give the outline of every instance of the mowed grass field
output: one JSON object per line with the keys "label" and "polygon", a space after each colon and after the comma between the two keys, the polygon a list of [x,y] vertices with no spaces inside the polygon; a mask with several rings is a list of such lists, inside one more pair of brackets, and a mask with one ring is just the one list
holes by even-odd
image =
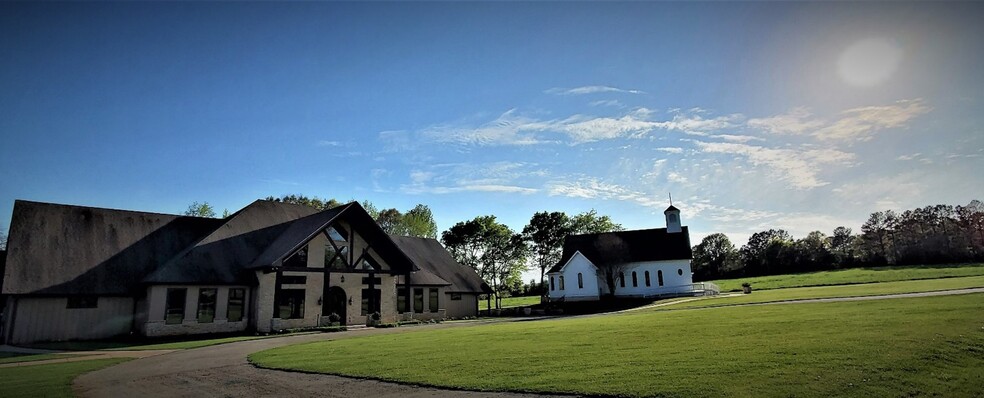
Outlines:
{"label": "mowed grass field", "polygon": [[74,378],[85,373],[124,362],[128,360],[124,358],[116,358],[85,361],[35,365],[16,367],[0,368],[0,397],[10,398],[31,397],[72,397],[71,383]]}
{"label": "mowed grass field", "polygon": [[[541,300],[540,296],[526,296],[522,297],[506,297],[501,300],[501,304],[502,308],[516,307],[523,306],[529,306],[533,305],[540,304]],[[480,309],[485,309],[485,303],[480,301],[479,306]]]}
{"label": "mowed grass field", "polygon": [[250,355],[250,360],[259,366],[337,374],[466,389],[589,394],[641,397],[792,396],[827,397],[915,396],[980,397],[984,383],[984,293],[953,296],[893,299],[873,301],[711,308],[695,311],[638,311],[614,315],[499,324],[312,343],[274,349]]}
{"label": "mowed grass field", "polygon": [[851,269],[808,273],[718,280],[712,282],[718,285],[722,292],[735,291],[740,291],[742,282],[749,282],[755,290],[813,286],[837,285],[912,280],[975,276],[984,276],[984,264],[957,264],[955,265],[909,266],[901,266]]}
{"label": "mowed grass field", "polygon": [[750,294],[744,294],[701,298],[697,300],[681,300],[677,303],[660,306],[660,309],[673,309],[720,306],[742,304],[760,303],[819,298],[872,296],[902,293],[911,293],[984,287],[984,276],[974,276],[924,280],[911,280],[890,282],[849,285],[806,287],[754,291]]}

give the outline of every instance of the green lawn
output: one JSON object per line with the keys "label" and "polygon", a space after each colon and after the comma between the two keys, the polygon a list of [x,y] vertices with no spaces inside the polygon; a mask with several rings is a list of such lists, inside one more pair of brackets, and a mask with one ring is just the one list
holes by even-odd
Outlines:
{"label": "green lawn", "polygon": [[984,276],[961,277],[925,280],[916,280],[850,285],[806,287],[757,291],[753,290],[752,294],[728,297],[710,297],[695,301],[690,301],[658,307],[660,309],[674,309],[768,302],[815,298],[845,297],[868,296],[901,293],[921,292],[979,287],[984,287]]}
{"label": "green lawn", "polygon": [[196,348],[239,341],[273,337],[277,336],[232,336],[219,338],[189,340],[157,343],[149,344],[144,342],[110,341],[73,341],[40,343],[32,344],[31,347],[38,348],[56,350],[79,351],[106,350],[171,350]]}
{"label": "green lawn", "polygon": [[67,354],[23,354],[4,352],[0,352],[0,364],[23,362],[28,362],[69,357],[73,355]]}
{"label": "green lawn", "polygon": [[797,287],[851,284],[954,277],[979,276],[984,275],[984,264],[959,264],[957,265],[906,266],[850,269],[799,274],[779,275],[748,278],[717,280],[712,282],[719,286],[722,292],[733,291],[740,291],[742,282],[749,282],[755,290]]}
{"label": "green lawn", "polygon": [[261,366],[366,377],[458,388],[630,396],[705,397],[730,396],[809,396],[813,397],[932,396],[961,397],[980,396],[984,378],[984,294],[855,302],[713,308],[700,311],[645,311],[611,315],[532,322],[518,322],[311,343],[273,349],[251,355],[249,360]]}
{"label": "green lawn", "polygon": [[53,364],[44,364],[5,368],[0,368],[0,397],[10,398],[21,397],[72,397],[71,383],[74,378],[84,373],[117,364],[129,360],[124,358],[114,358],[112,359],[104,359]]}
{"label": "green lawn", "polygon": [[[540,304],[540,296],[526,296],[524,297],[509,297],[501,299],[501,304],[502,308],[514,307],[523,306],[529,306],[533,305]],[[483,303],[480,303],[480,309],[484,309],[485,307]]]}

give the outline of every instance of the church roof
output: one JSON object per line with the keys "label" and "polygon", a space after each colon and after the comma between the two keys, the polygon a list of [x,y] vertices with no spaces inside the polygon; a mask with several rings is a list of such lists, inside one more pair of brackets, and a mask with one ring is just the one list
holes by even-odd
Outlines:
{"label": "church roof", "polygon": [[678,233],[668,233],[665,228],[655,229],[637,230],[567,236],[564,243],[562,256],[559,262],[548,271],[549,273],[558,272],[573,257],[575,253],[579,252],[598,267],[614,264],[653,261],[692,259],[693,255],[690,244],[688,227],[682,227],[682,231]]}
{"label": "church roof", "polygon": [[665,208],[664,213],[672,211],[676,211],[679,212],[679,209],[672,205],[670,205],[666,210]]}

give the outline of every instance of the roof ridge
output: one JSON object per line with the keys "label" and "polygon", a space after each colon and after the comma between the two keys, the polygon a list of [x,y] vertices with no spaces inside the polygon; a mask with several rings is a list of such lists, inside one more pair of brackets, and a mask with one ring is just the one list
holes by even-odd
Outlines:
{"label": "roof ridge", "polygon": [[77,205],[51,202],[44,202],[20,199],[15,199],[15,205],[19,202],[28,204],[37,205],[54,206],[70,208],[85,209],[101,210],[105,211],[122,212],[141,214],[162,215],[166,216],[183,217],[198,219],[220,219],[222,218],[210,217],[203,217],[178,214],[147,211],[122,209],[94,206]]}

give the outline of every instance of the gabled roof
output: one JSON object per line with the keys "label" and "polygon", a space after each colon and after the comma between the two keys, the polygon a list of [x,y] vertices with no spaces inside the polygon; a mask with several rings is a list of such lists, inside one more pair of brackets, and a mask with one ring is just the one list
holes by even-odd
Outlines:
{"label": "gabled roof", "polygon": [[224,220],[215,219],[16,200],[14,206],[9,236],[7,262],[2,290],[3,294],[65,295],[72,294],[128,295],[140,287],[140,281],[157,266],[173,257],[220,226]]}
{"label": "gabled roof", "polygon": [[[439,284],[441,280],[445,281],[450,285],[448,292],[473,293],[488,293],[492,290],[479,276],[474,269],[459,264],[444,247],[441,243],[434,239],[399,236],[391,236],[392,241],[411,259],[419,271],[412,273],[410,282],[414,285]],[[398,283],[405,284],[402,276]]]}
{"label": "gabled roof", "polygon": [[252,274],[242,272],[266,249],[289,229],[293,223],[319,212],[313,207],[263,200],[257,200],[228,218],[220,227],[194,245],[168,261],[142,281],[149,283],[240,284],[253,284]]}
{"label": "gabled roof", "polygon": [[275,265],[318,234],[330,225],[342,212],[350,207],[351,203],[304,217],[291,222],[290,226],[275,240],[268,246],[266,250],[251,263],[248,268],[258,268]]}
{"label": "gabled roof", "polygon": [[668,233],[665,228],[578,235],[570,235],[565,238],[563,253],[559,262],[548,271],[549,273],[558,272],[571,258],[576,252],[580,252],[599,268],[612,264],[652,261],[687,259],[693,258],[689,237],[688,227],[682,227],[682,231],[678,233]]}

